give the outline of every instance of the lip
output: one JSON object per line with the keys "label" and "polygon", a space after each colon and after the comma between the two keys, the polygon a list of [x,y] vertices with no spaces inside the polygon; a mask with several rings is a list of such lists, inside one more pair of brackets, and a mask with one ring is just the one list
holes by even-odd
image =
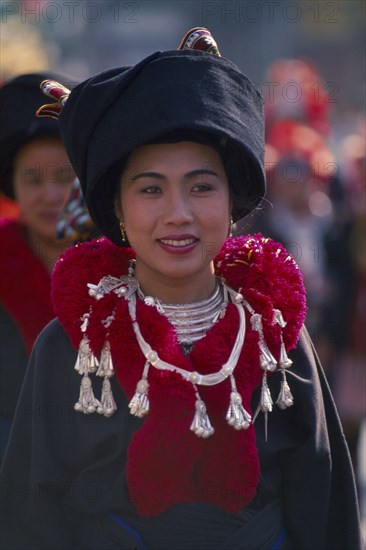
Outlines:
{"label": "lip", "polygon": [[193,250],[196,246],[199,240],[198,238],[194,236],[189,234],[179,235],[173,234],[157,239],[157,241],[161,248],[167,252],[175,254],[185,254]]}

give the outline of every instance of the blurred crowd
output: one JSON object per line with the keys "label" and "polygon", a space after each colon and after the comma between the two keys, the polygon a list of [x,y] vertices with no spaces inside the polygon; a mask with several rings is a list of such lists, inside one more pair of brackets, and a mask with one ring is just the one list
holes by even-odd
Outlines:
{"label": "blurred crowd", "polygon": [[283,243],[296,259],[304,276],[308,299],[307,327],[312,337],[335,399],[358,478],[359,491],[362,496],[361,509],[366,516],[366,447],[365,443],[366,423],[366,246],[365,242],[366,216],[365,175],[366,132],[365,117],[360,117],[351,133],[343,135],[337,144],[332,126],[330,103],[326,101],[326,90],[321,86],[322,78],[315,66],[304,60],[277,60],[269,67],[267,79],[279,84],[278,89],[285,89],[292,93],[301,91],[301,97],[295,102],[281,92],[265,98],[266,116],[266,164],[268,188],[267,200],[249,230],[261,232]]}
{"label": "blurred crowd", "polygon": [[[266,116],[266,163],[268,187],[267,201],[251,229],[265,234],[283,243],[296,259],[303,273],[308,296],[308,309],[307,326],[324,367],[340,413],[352,456],[355,461],[361,424],[365,414],[365,389],[366,385],[365,352],[366,315],[365,194],[365,119],[360,119],[352,134],[344,136],[335,146],[331,122],[331,103],[327,102],[327,92],[321,84],[322,79],[317,69],[309,61],[296,60],[278,60],[269,67],[267,80],[278,83],[278,89],[287,90],[287,95],[281,92],[265,98]],[[290,101],[297,94],[297,101]]]}
{"label": "blurred crowd", "polygon": [[[260,232],[283,243],[298,262],[304,276],[308,297],[308,309],[307,326],[326,372],[341,418],[356,468],[361,472],[363,459],[358,454],[362,427],[365,421],[365,390],[366,384],[365,351],[366,318],[365,189],[365,119],[361,118],[349,134],[337,141],[334,136],[331,120],[331,102],[327,101],[327,91],[321,84],[322,78],[315,66],[304,60],[278,60],[268,68],[267,81],[276,83],[276,87],[265,89],[266,131],[266,165],[268,185],[267,198],[249,224],[249,232]],[[42,237],[52,250],[60,250],[80,240],[88,239],[96,234],[84,207],[78,186],[67,178],[60,184],[53,174],[57,189],[44,179],[38,182],[38,200],[44,200],[46,205],[40,215],[48,232]],[[32,203],[26,204],[19,185],[11,194],[1,184],[0,219],[11,219],[24,228],[29,243],[40,228],[32,227]],[[49,273],[56,258],[52,254],[47,256],[48,263],[33,243],[33,251]],[[39,144],[45,147],[44,134],[35,135]],[[58,217],[68,201],[61,220],[56,219],[55,212]],[[44,191],[44,199],[39,199],[41,187]],[[25,347],[24,356],[29,355],[29,345]],[[53,176],[51,171],[40,171],[45,175]],[[19,159],[19,149],[15,160]]]}

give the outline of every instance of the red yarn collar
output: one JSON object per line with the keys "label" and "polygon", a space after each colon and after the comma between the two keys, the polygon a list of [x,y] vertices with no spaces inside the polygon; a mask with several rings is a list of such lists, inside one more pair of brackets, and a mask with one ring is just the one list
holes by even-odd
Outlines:
{"label": "red yarn collar", "polygon": [[40,260],[30,248],[26,240],[25,228],[16,220],[0,220],[0,245],[3,259],[0,271],[0,302],[16,323],[20,331],[28,353],[30,353],[35,340],[39,333],[54,316],[50,295],[50,274]]}
{"label": "red yarn collar", "polygon": [[[226,423],[225,417],[231,392],[229,380],[213,387],[200,387],[200,395],[205,402],[216,433],[208,439],[199,439],[189,429],[194,413],[195,396],[192,385],[177,374],[151,368],[149,375],[151,410],[132,439],[128,450],[127,479],[131,499],[141,515],[149,517],[160,513],[172,505],[185,502],[208,502],[219,506],[230,512],[238,512],[253,499],[258,482],[259,464],[253,425],[247,430],[236,431]],[[97,284],[104,275],[119,276],[126,273],[132,251],[119,248],[103,238],[96,242],[81,244],[66,252],[56,266],[53,279],[53,293],[56,312],[76,347],[81,340],[80,319],[84,313],[91,311],[87,334],[94,353],[99,354],[105,340],[109,340],[117,379],[128,398],[132,398],[138,381],[141,377],[145,360],[136,341],[125,300],[112,293],[97,302],[88,295],[87,283]],[[306,307],[302,277],[295,263],[282,246],[259,235],[228,240],[216,259],[216,271],[232,288],[239,289],[255,311],[262,314],[266,341],[274,356],[278,359],[280,344],[280,326],[272,324],[274,308],[281,310],[287,325],[282,333],[287,351],[295,346],[304,320]],[[175,331],[164,316],[142,302],[137,303],[137,316],[141,331],[145,338],[164,360],[186,369],[206,374],[219,370],[229,357],[238,330],[238,315],[234,305],[229,305],[224,318],[213,326],[204,338],[197,343],[189,357],[185,356],[178,344]],[[253,391],[260,384],[263,373],[259,366],[258,333],[252,331],[248,320],[244,347],[235,371],[235,379],[246,410],[250,412],[250,403]],[[108,330],[101,321],[107,318],[113,310],[115,318]]]}

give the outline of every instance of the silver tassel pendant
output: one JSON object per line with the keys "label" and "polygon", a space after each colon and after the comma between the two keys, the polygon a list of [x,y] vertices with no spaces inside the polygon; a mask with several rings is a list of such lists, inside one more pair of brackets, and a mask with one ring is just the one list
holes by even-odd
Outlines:
{"label": "silver tassel pendant", "polygon": [[81,381],[79,399],[77,403],[75,403],[74,408],[76,411],[81,412],[85,414],[90,414],[96,412],[101,412],[102,406],[100,402],[95,398],[92,387],[92,384],[88,374],[84,374],[84,375]]}
{"label": "silver tassel pendant", "polygon": [[267,382],[267,374],[265,371],[263,378],[261,392],[260,402],[256,411],[254,418],[255,419],[257,415],[260,411],[264,413],[265,436],[265,440],[267,443],[268,435],[268,413],[272,411],[273,402],[269,388]]}
{"label": "silver tassel pendant", "polygon": [[208,438],[214,433],[214,429],[211,423],[207,413],[207,409],[205,403],[197,395],[197,400],[195,404],[196,411],[190,428],[198,437],[204,438]]}
{"label": "silver tassel pendant", "polygon": [[232,391],[230,397],[230,404],[226,416],[227,423],[235,429],[237,430],[246,429],[250,426],[252,419],[250,415],[244,408],[242,405],[242,399],[240,395],[237,391]]}
{"label": "silver tassel pendant", "polygon": [[150,364],[149,361],[146,361],[143,372],[141,380],[137,384],[135,393],[129,404],[130,414],[141,418],[145,417],[148,413],[150,408],[150,404],[149,400],[148,395],[149,384],[147,380],[148,372]]}
{"label": "silver tassel pendant", "polygon": [[277,399],[276,404],[279,408],[283,410],[290,407],[294,404],[294,400],[289,386],[287,382],[286,377],[285,371],[282,371],[282,378],[280,391]]}
{"label": "silver tassel pendant", "polygon": [[148,390],[149,386],[148,382],[146,378],[142,378],[137,384],[135,393],[129,404],[130,414],[142,418],[148,414],[150,406],[148,395]]}
{"label": "silver tassel pendant", "polygon": [[259,338],[258,345],[260,353],[260,365],[263,370],[272,372],[276,370],[277,364],[276,360],[270,351],[264,338],[262,322],[262,316],[257,313],[253,313],[250,320],[252,328],[254,331],[258,332]]}
{"label": "silver tassel pendant", "polygon": [[281,337],[281,344],[279,362],[279,366],[281,369],[285,369],[291,367],[293,363],[291,359],[288,357],[283,340],[282,339],[282,334]]}
{"label": "silver tassel pendant", "polygon": [[108,378],[105,378],[102,385],[101,406],[101,411],[97,410],[102,414],[107,417],[109,417],[113,415],[117,409],[117,407],[113,397],[110,381]]}
{"label": "silver tassel pendant", "polygon": [[271,395],[267,382],[267,379],[266,372],[263,377],[262,387],[261,389],[260,408],[261,412],[268,413],[268,412],[272,412],[273,401]]}
{"label": "silver tassel pendant", "polygon": [[287,323],[284,319],[280,310],[275,309],[273,313],[273,323],[277,323],[281,329],[280,336],[281,344],[279,362],[279,367],[283,369],[290,368],[293,363],[291,359],[287,355],[287,354],[283,339],[282,330],[286,327]]}
{"label": "silver tassel pendant", "polygon": [[286,378],[286,374],[284,369],[291,367],[293,363],[291,359],[288,357],[283,339],[282,330],[286,327],[287,323],[284,319],[280,310],[275,309],[274,312],[273,322],[278,324],[281,328],[280,337],[281,344],[280,348],[279,365],[282,375],[281,387],[276,403],[281,410],[285,409],[292,406],[294,404],[294,400],[288,384]]}
{"label": "silver tassel pendant", "polygon": [[277,366],[277,362],[276,360],[270,351],[265,341],[261,338],[259,341],[258,345],[260,350],[260,365],[263,370],[272,372],[276,370]]}
{"label": "silver tassel pendant", "polygon": [[79,374],[87,374],[92,373],[96,371],[98,366],[98,360],[94,355],[90,347],[89,340],[86,334],[84,334],[79,346],[78,354],[74,368]]}
{"label": "silver tassel pendant", "polygon": [[117,407],[113,397],[111,386],[109,379],[114,375],[113,363],[110,350],[110,345],[107,339],[102,349],[101,354],[98,371],[97,371],[96,375],[100,377],[104,377],[102,388],[101,402],[102,408],[101,412],[104,416],[108,417],[112,416],[117,409]]}
{"label": "silver tassel pendant", "polygon": [[110,345],[107,339],[104,344],[102,349],[99,363],[99,367],[96,374],[97,376],[102,377],[110,378],[114,375],[114,371],[112,358],[110,350]]}

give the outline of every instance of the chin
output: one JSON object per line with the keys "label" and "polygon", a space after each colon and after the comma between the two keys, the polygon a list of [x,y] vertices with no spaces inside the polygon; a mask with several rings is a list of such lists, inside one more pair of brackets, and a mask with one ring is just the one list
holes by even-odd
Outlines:
{"label": "chin", "polygon": [[201,275],[202,271],[202,265],[199,268],[191,266],[183,265],[180,267],[176,267],[169,269],[167,269],[161,274],[172,279],[177,279],[175,280],[181,279],[194,278]]}
{"label": "chin", "polygon": [[51,228],[46,228],[42,227],[42,228],[33,229],[29,228],[30,230],[38,239],[49,242],[56,242],[56,229],[54,226]]}

